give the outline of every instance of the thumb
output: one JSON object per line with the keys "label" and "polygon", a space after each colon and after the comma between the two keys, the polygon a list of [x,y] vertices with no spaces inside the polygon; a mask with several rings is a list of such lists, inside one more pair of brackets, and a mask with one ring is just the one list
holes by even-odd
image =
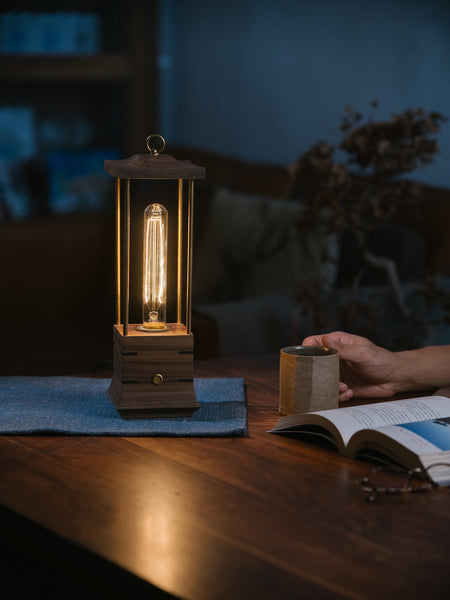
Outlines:
{"label": "thumb", "polygon": [[339,353],[341,359],[345,360],[354,361],[359,357],[360,351],[355,345],[351,344],[346,344],[337,339],[330,335],[324,335],[322,339],[323,345],[330,348],[336,349]]}

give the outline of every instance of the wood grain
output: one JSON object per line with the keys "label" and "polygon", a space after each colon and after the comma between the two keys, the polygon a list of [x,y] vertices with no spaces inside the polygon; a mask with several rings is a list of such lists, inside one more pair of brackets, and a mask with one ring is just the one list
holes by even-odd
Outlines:
{"label": "wood grain", "polygon": [[0,500],[3,507],[0,539],[10,547],[33,558],[102,597],[117,597],[123,589],[137,597],[159,593],[187,599],[203,600],[234,598],[282,599],[315,598],[446,598],[450,569],[450,495],[446,491],[389,498],[369,505],[354,483],[371,465],[338,456],[332,449],[266,433],[278,418],[278,356],[261,357],[199,362],[194,365],[196,377],[245,376],[248,401],[248,436],[240,438],[143,438],[32,436],[0,436]]}
{"label": "wood grain", "polygon": [[159,154],[155,156],[151,154],[135,154],[134,156],[119,160],[104,160],[104,167],[105,171],[117,178],[128,179],[201,179],[205,178],[205,168],[198,166],[187,160],[180,161],[167,154]]}

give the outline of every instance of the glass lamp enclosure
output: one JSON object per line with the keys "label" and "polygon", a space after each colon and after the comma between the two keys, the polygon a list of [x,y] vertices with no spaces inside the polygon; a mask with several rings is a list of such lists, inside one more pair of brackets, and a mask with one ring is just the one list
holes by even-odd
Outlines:
{"label": "glass lamp enclosure", "polygon": [[[116,179],[116,321],[113,328],[113,374],[108,396],[122,418],[157,418],[189,416],[199,408],[193,385],[194,340],[191,328],[191,306],[194,180],[205,178],[205,169],[187,161],[178,161],[169,155],[154,151],[149,154],[139,154],[123,160],[104,160],[104,169]],[[152,202],[152,185],[148,185],[148,204],[143,217],[142,269],[142,321],[137,323],[129,323],[130,303],[130,249],[133,243],[130,233],[131,207],[131,184],[135,180],[178,180],[178,215],[169,214],[166,207],[156,199]],[[176,322],[167,323],[167,277],[176,269]],[[176,264],[168,264],[168,221],[173,218],[177,220],[177,240]]]}
{"label": "glass lamp enclosure", "polygon": [[164,206],[158,203],[153,203],[145,208],[143,227],[143,275],[142,292],[143,296],[142,303],[143,308],[142,323],[142,329],[150,331],[161,331],[167,329],[166,319],[167,301],[167,268],[168,224],[168,211]]}

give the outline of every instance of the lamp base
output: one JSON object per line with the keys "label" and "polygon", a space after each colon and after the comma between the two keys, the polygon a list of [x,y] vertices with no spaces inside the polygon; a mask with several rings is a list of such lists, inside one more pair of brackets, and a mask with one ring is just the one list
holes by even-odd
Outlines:
{"label": "lamp base", "polygon": [[129,325],[128,334],[123,336],[123,325],[114,325],[114,366],[111,384],[107,393],[110,400],[122,418],[149,418],[190,417],[200,406],[195,395],[193,380],[194,343],[193,334],[187,334],[185,325],[172,323],[168,331],[148,333],[138,329],[136,325]]}

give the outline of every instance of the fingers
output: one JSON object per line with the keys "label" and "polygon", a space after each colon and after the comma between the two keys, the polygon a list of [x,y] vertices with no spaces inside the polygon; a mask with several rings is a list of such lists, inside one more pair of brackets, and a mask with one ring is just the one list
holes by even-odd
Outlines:
{"label": "fingers", "polygon": [[340,345],[352,345],[360,343],[366,340],[359,336],[340,331],[335,331],[325,334],[320,334],[309,336],[304,339],[302,344],[306,346],[315,345],[322,345],[336,348]]}
{"label": "fingers", "polygon": [[344,402],[349,399],[353,397],[354,394],[352,389],[350,389],[346,383],[340,381],[339,386],[339,402]]}
{"label": "fingers", "polygon": [[304,346],[323,345],[323,341],[324,337],[323,335],[313,335],[315,336],[310,336],[304,339],[302,343],[303,347]]}
{"label": "fingers", "polygon": [[341,360],[360,363],[363,358],[368,356],[372,361],[372,355],[375,348],[374,344],[366,338],[360,336],[339,331],[307,337],[304,341],[303,345],[320,345],[332,348],[338,350]]}

